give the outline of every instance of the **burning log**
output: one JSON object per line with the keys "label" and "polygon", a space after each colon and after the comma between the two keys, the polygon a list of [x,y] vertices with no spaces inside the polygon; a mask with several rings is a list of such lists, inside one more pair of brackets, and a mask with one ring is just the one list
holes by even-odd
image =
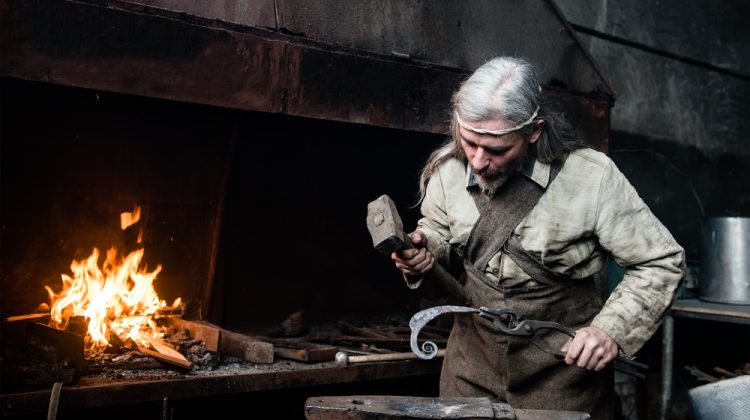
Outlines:
{"label": "burning log", "polygon": [[21,321],[34,322],[41,322],[49,320],[50,314],[48,313],[31,313],[29,314],[17,315],[8,317],[3,320],[4,322],[9,323],[17,322]]}

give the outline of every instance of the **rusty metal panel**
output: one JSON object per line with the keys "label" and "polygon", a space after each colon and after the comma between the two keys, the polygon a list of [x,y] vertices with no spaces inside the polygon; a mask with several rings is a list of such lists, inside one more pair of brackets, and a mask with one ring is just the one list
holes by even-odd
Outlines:
{"label": "rusty metal panel", "polygon": [[123,0],[132,3],[141,4],[174,11],[183,12],[191,15],[215,19],[243,25],[271,28],[276,28],[275,7],[275,0],[255,0],[251,1],[233,0],[214,0],[210,1],[200,0]]}
{"label": "rusty metal panel", "polygon": [[[0,74],[25,79],[239,109],[278,113],[434,133],[445,133],[447,126],[447,111],[451,94],[466,73],[462,68],[476,64],[454,61],[455,69],[435,67],[419,61],[375,55],[248,27],[226,27],[217,21],[114,0],[82,3],[65,0],[6,0],[0,7],[3,61],[0,65]],[[593,69],[571,40],[565,47],[558,42],[544,41],[553,32],[557,38],[564,32],[544,31],[535,37],[546,46],[544,50],[533,49],[532,61],[539,63],[543,74],[542,83],[570,92],[601,90],[574,78],[594,78]],[[301,26],[327,29],[318,9],[329,3],[315,2],[307,9]],[[428,26],[440,23],[444,15],[437,12],[438,7],[426,7],[421,23]],[[499,2],[480,4],[489,14],[514,11],[513,16],[525,16],[530,6],[515,5],[519,10],[493,10]],[[522,42],[522,32],[506,30],[509,36],[497,38],[500,46],[509,39]],[[302,12],[291,3],[283,3],[286,15]],[[454,52],[464,51],[454,45],[437,43]],[[462,9],[455,12],[470,13],[462,19],[479,19],[470,11]],[[482,44],[474,43],[466,51],[480,51]],[[552,25],[540,17],[535,19],[538,24]],[[540,14],[552,20],[552,12]],[[346,17],[342,17],[342,26],[346,26]]]}
{"label": "rusty metal panel", "polygon": [[209,26],[209,22],[181,16],[161,16],[165,12],[143,6],[136,10],[124,10],[113,7],[113,1],[95,5],[62,0],[52,2],[7,0],[0,8],[3,60],[1,64],[2,75],[31,80],[239,109],[280,113],[428,132],[444,132],[445,112],[451,93],[460,76],[459,72],[370,57],[315,44],[296,43],[294,37],[237,31]]}
{"label": "rusty metal panel", "polygon": [[197,103],[272,112],[281,112],[283,59],[286,43],[260,39],[252,35],[205,27],[165,16],[154,15],[154,9],[142,8],[136,11],[116,9],[108,3],[88,4],[69,1],[7,0],[0,7],[2,61],[1,74],[17,78]]}
{"label": "rusty metal panel", "polygon": [[545,84],[557,84],[577,92],[614,94],[611,89],[565,19],[551,0],[473,0],[465,1],[443,0],[424,0],[407,2],[395,0],[344,2],[333,0],[278,0],[280,28],[297,35],[335,45],[340,45],[387,55],[391,55],[468,71],[474,70],[490,58],[500,55],[511,55],[524,57],[539,67],[541,81]]}
{"label": "rusty metal panel", "polygon": [[448,124],[448,110],[451,94],[460,81],[461,73],[380,59],[343,54],[333,54],[327,51],[296,46],[289,46],[289,81],[286,111],[290,114],[317,118],[351,122],[425,132],[446,133]]}
{"label": "rusty metal panel", "polygon": [[544,87],[543,96],[554,108],[565,115],[574,127],[580,131],[589,146],[603,153],[608,153],[609,140],[611,98],[580,95],[550,87]]}

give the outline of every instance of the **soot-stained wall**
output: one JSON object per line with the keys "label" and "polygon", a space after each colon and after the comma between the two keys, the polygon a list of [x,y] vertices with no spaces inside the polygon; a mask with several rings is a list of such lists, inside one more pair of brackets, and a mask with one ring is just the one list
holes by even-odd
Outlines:
{"label": "soot-stained wall", "polygon": [[637,188],[644,199],[686,249],[689,260],[698,263],[700,248],[700,226],[704,216],[750,216],[750,144],[746,139],[750,121],[746,117],[750,111],[750,32],[746,29],[750,15],[750,4],[741,0],[730,1],[706,0],[692,2],[668,1],[611,2],[598,0],[576,1],[558,0],[558,5],[577,31],[579,37],[609,79],[618,96],[611,113],[610,155]]}

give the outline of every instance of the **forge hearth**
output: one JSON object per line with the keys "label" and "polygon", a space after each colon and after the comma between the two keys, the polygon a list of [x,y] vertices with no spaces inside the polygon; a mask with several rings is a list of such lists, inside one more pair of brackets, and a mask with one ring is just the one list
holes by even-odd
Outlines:
{"label": "forge hearth", "polygon": [[[377,382],[396,378],[434,376],[439,372],[440,361],[407,360],[342,366],[333,360],[336,352],[347,351],[353,354],[373,354],[394,352],[408,346],[409,329],[400,317],[393,317],[384,326],[341,320],[335,325],[312,326],[303,337],[252,337],[274,343],[275,357],[273,363],[251,363],[228,354],[208,350],[212,345],[189,335],[187,328],[196,331],[192,322],[172,319],[166,341],[175,344],[194,364],[190,369],[178,368],[158,361],[139,351],[109,348],[105,350],[87,351],[83,370],[67,359],[54,362],[40,360],[26,347],[6,346],[4,353],[2,403],[2,412],[9,415],[31,414],[44,408],[53,382],[65,384],[60,402],[67,410],[159,401],[167,394],[171,399],[201,398],[254,391],[273,391],[303,386],[310,387],[338,384]],[[427,329],[425,333],[432,341],[444,343],[448,329],[435,326]],[[320,357],[325,360],[294,361],[301,356],[300,349],[308,356]],[[38,324],[28,323],[29,331],[37,330]],[[32,348],[40,344],[34,340]]]}

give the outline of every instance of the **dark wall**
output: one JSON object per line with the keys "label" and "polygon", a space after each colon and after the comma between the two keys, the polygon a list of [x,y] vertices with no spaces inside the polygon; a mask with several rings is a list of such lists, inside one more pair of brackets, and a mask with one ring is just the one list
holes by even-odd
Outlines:
{"label": "dark wall", "polygon": [[[117,247],[122,254],[141,247],[137,243],[138,229],[143,228],[144,261],[141,266],[152,272],[160,263],[164,268],[154,284],[159,295],[170,302],[179,296],[193,305],[199,300],[208,274],[206,268],[224,168],[232,130],[232,114],[216,109],[73,88],[2,78],[2,110],[0,183],[2,290],[0,301],[4,315],[24,314],[48,299],[42,285],[48,285],[59,292],[61,273],[70,274],[70,262],[88,257],[95,246],[104,254],[109,247]],[[126,231],[120,230],[120,213],[131,211],[137,204],[143,208],[142,221]]]}
{"label": "dark wall", "polygon": [[[220,314],[227,325],[258,325],[257,314],[269,314],[268,319],[280,321],[289,313],[302,309],[311,315],[334,317],[343,314],[383,314],[395,310],[404,310],[409,297],[421,296],[422,292],[409,292],[391,261],[375,252],[366,224],[367,204],[382,194],[389,194],[398,207],[407,229],[414,229],[418,212],[410,207],[415,201],[419,171],[429,152],[443,140],[443,136],[268,114],[246,113],[239,120],[240,127],[233,155],[220,255],[220,278],[223,282],[223,309]],[[237,311],[247,307],[253,310]]]}
{"label": "dark wall", "polygon": [[[69,274],[71,261],[86,258],[96,246],[101,252],[112,246],[126,252],[137,248],[137,229],[119,230],[120,213],[142,205],[145,219],[135,227],[143,227],[144,266],[150,270],[163,265],[154,287],[162,298],[170,302],[179,296],[188,302],[189,317],[208,317],[208,302],[214,305],[212,320],[243,328],[280,323],[290,312],[304,309],[312,319],[360,314],[385,315],[405,311],[433,292],[428,288],[410,293],[390,261],[375,252],[365,222],[367,202],[388,193],[398,205],[408,230],[414,227],[419,211],[410,208],[415,198],[419,170],[430,150],[443,140],[443,136],[262,113],[238,111],[3,78],[2,87],[1,235],[2,289],[0,304],[3,316],[26,313],[47,299],[44,284],[59,291],[61,274]],[[213,267],[217,267],[215,281],[210,278]]]}
{"label": "dark wall", "polygon": [[750,216],[750,144],[746,140],[750,124],[746,116],[750,111],[750,32],[746,29],[750,15],[750,3],[740,0],[660,1],[609,2],[598,0],[556,0],[564,15],[574,26],[580,39],[599,65],[617,93],[617,98],[611,112],[610,155],[636,187],[646,202],[686,249],[688,257],[694,264],[699,264],[700,226],[706,216]]}

